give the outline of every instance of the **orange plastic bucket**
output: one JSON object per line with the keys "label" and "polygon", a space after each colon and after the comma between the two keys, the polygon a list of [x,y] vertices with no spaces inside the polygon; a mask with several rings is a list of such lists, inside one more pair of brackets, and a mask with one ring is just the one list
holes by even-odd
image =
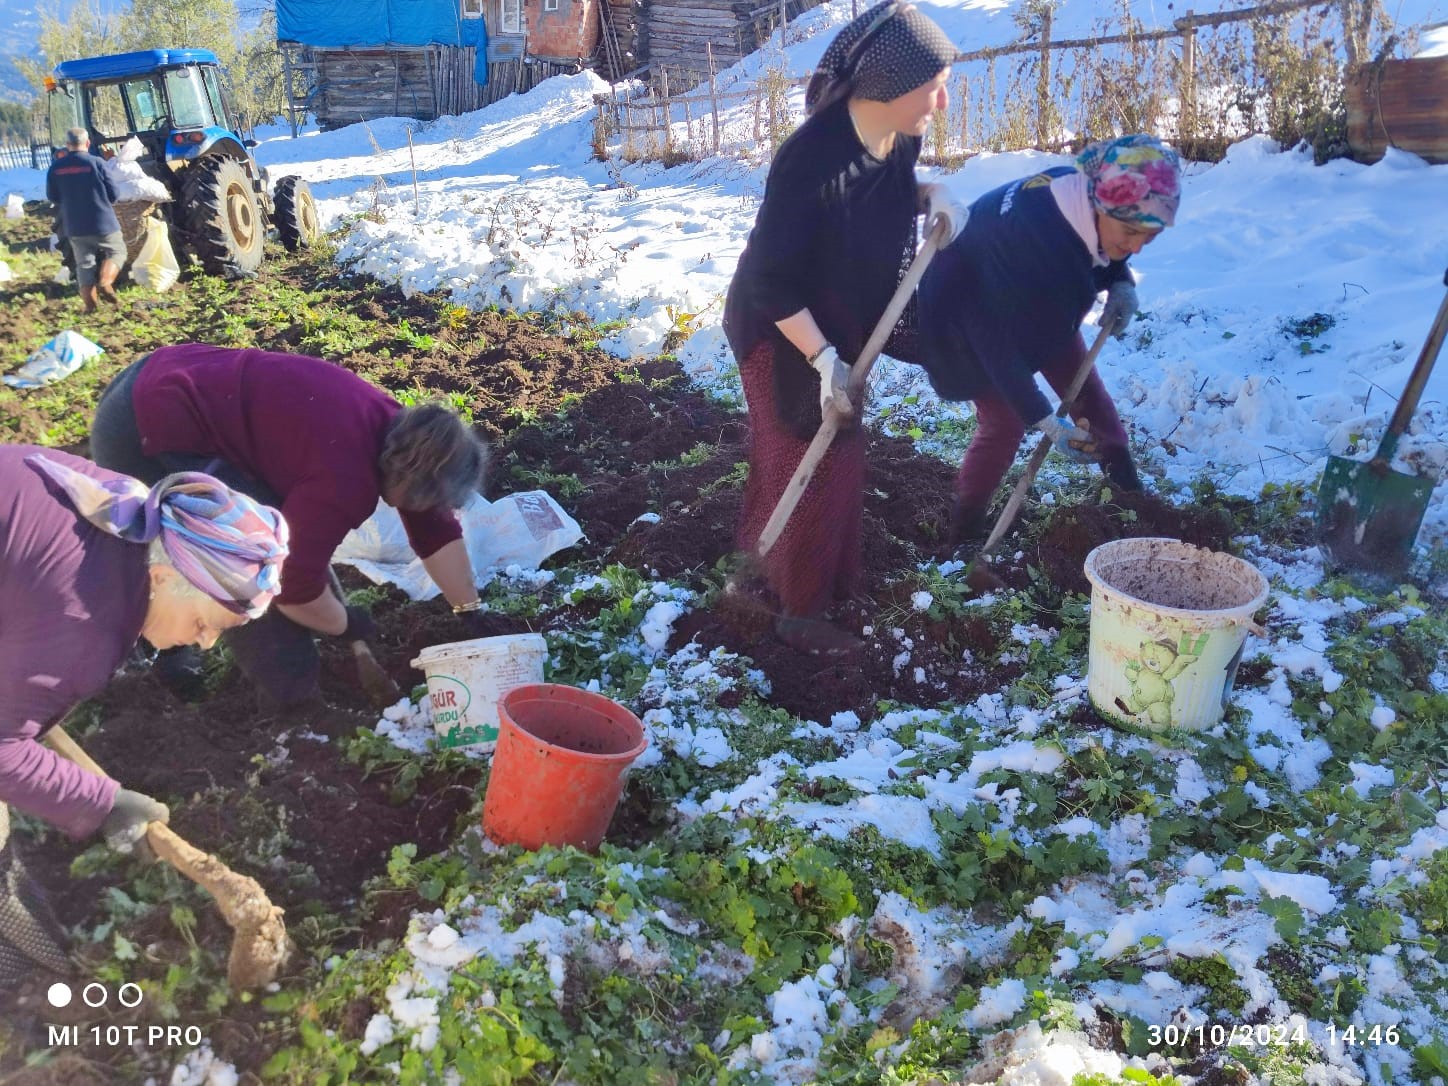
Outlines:
{"label": "orange plastic bucket", "polygon": [[570,845],[589,852],[597,850],[617,806],[629,766],[648,746],[641,722],[632,712],[601,695],[570,686],[554,684],[525,684],[507,691],[497,704],[501,724],[484,801],[482,825],[487,836],[499,844],[518,844],[528,848]]}

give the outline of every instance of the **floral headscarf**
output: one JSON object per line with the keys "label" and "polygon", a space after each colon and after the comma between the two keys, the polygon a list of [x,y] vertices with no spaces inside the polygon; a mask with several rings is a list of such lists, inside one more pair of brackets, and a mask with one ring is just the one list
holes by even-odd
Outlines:
{"label": "floral headscarf", "polygon": [[1090,202],[1098,211],[1124,222],[1161,229],[1173,225],[1180,198],[1181,161],[1176,151],[1155,137],[1148,135],[1131,135],[1089,145],[1077,158],[1076,165],[1087,178]]}
{"label": "floral headscarf", "polygon": [[288,527],[279,512],[229,488],[209,475],[193,472],[173,474],[149,488],[137,480],[120,474],[104,482],[40,455],[31,455],[25,461],[57,485],[81,517],[107,533],[130,542],[145,544],[159,538],[171,563],[191,585],[233,613],[259,618],[279,589],[280,567],[288,552]]}

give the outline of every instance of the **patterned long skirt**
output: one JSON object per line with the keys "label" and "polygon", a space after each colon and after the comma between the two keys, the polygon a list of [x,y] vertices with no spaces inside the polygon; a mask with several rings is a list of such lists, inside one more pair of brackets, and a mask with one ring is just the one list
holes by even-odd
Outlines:
{"label": "patterned long skirt", "polygon": [[[819,617],[834,600],[846,598],[855,589],[861,574],[861,528],[865,466],[865,437],[862,427],[855,426],[837,435],[781,535],[764,560],[764,573],[786,616]],[[739,362],[750,422],[749,473],[743,497],[739,542],[742,550],[750,553],[810,443],[797,437],[781,420],[776,409],[773,373],[775,345],[765,340]]]}

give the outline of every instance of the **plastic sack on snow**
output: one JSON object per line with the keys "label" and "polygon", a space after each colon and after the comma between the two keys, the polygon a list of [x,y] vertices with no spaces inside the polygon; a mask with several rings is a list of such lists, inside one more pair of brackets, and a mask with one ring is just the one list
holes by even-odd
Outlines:
{"label": "plastic sack on snow", "polygon": [[19,193],[10,193],[7,198],[5,216],[8,219],[18,219],[24,217],[24,199]]}
{"label": "plastic sack on snow", "polygon": [[[578,542],[584,536],[579,526],[545,491],[532,491],[509,495],[491,503],[478,494],[458,513],[466,547],[475,577],[513,565],[532,571],[552,554]],[[440,593],[411,548],[396,510],[382,502],[371,517],[345,537],[332,560],[353,566],[375,583],[397,584],[413,600],[427,600]]]}
{"label": "plastic sack on snow", "polygon": [[149,216],[146,221],[146,233],[144,242],[130,269],[130,278],[139,285],[159,293],[167,290],[179,280],[180,267],[169,239],[169,231],[165,222],[154,216]]}
{"label": "plastic sack on snow", "polygon": [[89,360],[103,353],[103,349],[75,331],[66,330],[30,355],[22,366],[13,373],[0,378],[5,384],[15,388],[28,389],[43,387],[60,380],[79,369]]}

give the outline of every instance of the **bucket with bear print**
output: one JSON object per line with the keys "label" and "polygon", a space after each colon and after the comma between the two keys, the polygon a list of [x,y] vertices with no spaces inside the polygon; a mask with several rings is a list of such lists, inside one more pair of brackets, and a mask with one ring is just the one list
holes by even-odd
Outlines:
{"label": "bucket with bear print", "polygon": [[1211,727],[1223,719],[1248,633],[1257,629],[1253,616],[1268,598],[1268,581],[1254,566],[1239,558],[1169,538],[1137,538],[1111,541],[1089,552],[1084,567],[1092,589],[1087,693],[1096,709],[1110,720],[1151,731],[1171,729],[1199,730]]}

